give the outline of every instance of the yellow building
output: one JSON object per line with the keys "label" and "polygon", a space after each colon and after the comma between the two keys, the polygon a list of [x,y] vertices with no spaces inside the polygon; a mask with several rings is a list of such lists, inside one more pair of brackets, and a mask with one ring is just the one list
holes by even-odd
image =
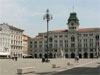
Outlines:
{"label": "yellow building", "polygon": [[28,54],[28,40],[31,38],[29,36],[25,35],[23,35],[23,56]]}

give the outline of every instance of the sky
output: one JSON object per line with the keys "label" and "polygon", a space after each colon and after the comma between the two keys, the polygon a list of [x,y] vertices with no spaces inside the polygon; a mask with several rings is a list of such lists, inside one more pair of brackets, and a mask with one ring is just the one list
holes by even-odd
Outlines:
{"label": "sky", "polygon": [[[43,20],[43,17],[46,13],[46,9],[49,9],[50,13],[51,15],[52,13],[53,18],[49,23],[49,30],[59,30],[66,29],[68,28],[66,24],[68,19],[71,12],[76,12],[79,19],[80,24],[80,28],[87,28],[100,27],[100,0],[0,0],[0,23],[7,23],[14,26],[24,30],[24,34],[30,36],[30,37],[34,37],[38,35],[38,33],[45,32],[47,31],[47,25],[46,20]],[[73,11],[73,7],[74,5],[74,9]]]}

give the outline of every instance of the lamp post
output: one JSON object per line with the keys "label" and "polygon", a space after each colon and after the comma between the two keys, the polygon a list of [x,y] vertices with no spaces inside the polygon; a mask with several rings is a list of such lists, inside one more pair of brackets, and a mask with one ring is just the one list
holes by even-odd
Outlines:
{"label": "lamp post", "polygon": [[97,42],[97,59],[99,56],[99,42]]}
{"label": "lamp post", "polygon": [[80,44],[79,38],[79,34],[77,30],[77,56],[79,56],[79,42]]}
{"label": "lamp post", "polygon": [[49,12],[49,8],[48,10],[47,8],[46,13],[43,17],[44,18],[42,19],[47,21],[47,60],[48,62],[48,58],[49,46],[49,39],[48,41],[49,37],[49,21],[52,20],[52,16]]}

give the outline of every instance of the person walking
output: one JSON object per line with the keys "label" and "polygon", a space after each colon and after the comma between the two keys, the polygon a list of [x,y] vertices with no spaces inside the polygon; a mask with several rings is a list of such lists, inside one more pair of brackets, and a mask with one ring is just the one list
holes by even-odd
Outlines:
{"label": "person walking", "polygon": [[79,57],[78,54],[75,58],[75,62],[78,62],[79,61]]}
{"label": "person walking", "polygon": [[17,61],[17,56],[15,56],[15,60]]}
{"label": "person walking", "polygon": [[14,55],[12,55],[12,60],[14,60]]}
{"label": "person walking", "polygon": [[76,59],[78,63],[79,60],[79,56],[77,54]]}

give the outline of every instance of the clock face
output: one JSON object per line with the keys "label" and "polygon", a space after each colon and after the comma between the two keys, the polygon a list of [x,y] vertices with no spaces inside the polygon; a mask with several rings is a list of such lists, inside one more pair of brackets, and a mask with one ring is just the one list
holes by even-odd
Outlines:
{"label": "clock face", "polygon": [[75,25],[75,22],[71,21],[70,24],[71,25],[73,25],[71,26]]}
{"label": "clock face", "polygon": [[74,24],[75,23],[71,23],[72,27]]}

